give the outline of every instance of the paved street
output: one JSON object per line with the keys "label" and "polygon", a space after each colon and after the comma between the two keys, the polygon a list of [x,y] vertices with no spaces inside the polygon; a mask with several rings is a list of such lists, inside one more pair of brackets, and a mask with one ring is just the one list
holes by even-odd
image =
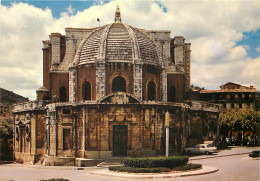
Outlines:
{"label": "paved street", "polygon": [[[249,158],[247,154],[228,156],[223,156],[223,155],[238,154],[247,152],[251,152],[252,150],[256,150],[256,148],[234,147],[229,150],[225,150],[220,152],[216,155],[207,155],[191,157],[190,159],[192,163],[200,163],[206,166],[211,166],[219,168],[219,171],[211,174],[194,176],[169,178],[151,179],[156,181],[161,180],[194,181],[208,180],[215,181],[256,181],[260,179],[259,174],[259,160],[254,160]],[[117,177],[99,176],[101,175],[89,174],[94,168],[90,168],[86,170],[74,170],[66,169],[66,167],[57,167],[57,169],[50,169],[48,168],[16,165],[0,165],[0,181],[8,181],[12,180],[19,181],[34,181],[42,179],[53,178],[65,178],[71,181],[91,180],[106,181],[112,180],[115,181],[123,180],[130,181],[135,179],[129,179]],[[150,179],[141,179],[144,180],[152,180]],[[222,156],[224,157],[215,157],[217,156]]]}

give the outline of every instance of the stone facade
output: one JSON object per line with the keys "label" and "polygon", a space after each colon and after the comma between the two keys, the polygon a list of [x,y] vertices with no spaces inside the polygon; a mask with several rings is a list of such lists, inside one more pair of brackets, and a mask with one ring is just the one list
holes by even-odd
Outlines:
{"label": "stone facade", "polygon": [[[182,37],[170,38],[170,31],[153,31],[136,28],[122,23],[121,20],[119,7],[117,7],[115,23],[91,29],[66,28],[66,35],[61,35],[57,33],[52,33],[49,40],[43,41],[43,87],[37,90],[37,101],[14,106],[14,112],[16,116],[15,125],[17,129],[15,133],[16,141],[16,158],[25,161],[30,159],[35,162],[41,157],[46,165],[85,165],[85,159],[104,159],[121,156],[153,156],[165,153],[165,113],[170,114],[170,153],[181,153],[185,147],[202,141],[206,139],[215,139],[217,135],[216,125],[218,118],[218,109],[215,105],[198,102],[185,102],[185,95],[190,83],[190,44]],[[199,131],[209,121],[214,124],[210,126],[204,132]],[[25,116],[30,114],[30,121],[26,121]],[[198,125],[195,131],[193,125]]]}

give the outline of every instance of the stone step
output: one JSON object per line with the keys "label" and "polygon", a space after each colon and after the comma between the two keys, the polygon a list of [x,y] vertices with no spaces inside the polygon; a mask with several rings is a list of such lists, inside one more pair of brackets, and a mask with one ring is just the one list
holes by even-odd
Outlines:
{"label": "stone step", "polygon": [[116,162],[101,162],[101,163],[96,166],[98,167],[102,167],[107,168],[113,166],[122,166],[123,164]]}
{"label": "stone step", "polygon": [[76,166],[79,167],[87,167],[96,166],[105,160],[97,159],[88,159],[80,158],[76,158]]}

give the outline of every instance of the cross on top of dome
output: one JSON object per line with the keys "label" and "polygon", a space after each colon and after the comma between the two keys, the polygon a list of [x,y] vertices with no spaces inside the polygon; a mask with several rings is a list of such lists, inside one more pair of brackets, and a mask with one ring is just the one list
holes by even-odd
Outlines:
{"label": "cross on top of dome", "polygon": [[118,5],[117,6],[115,14],[115,23],[121,22],[121,18],[120,9]]}

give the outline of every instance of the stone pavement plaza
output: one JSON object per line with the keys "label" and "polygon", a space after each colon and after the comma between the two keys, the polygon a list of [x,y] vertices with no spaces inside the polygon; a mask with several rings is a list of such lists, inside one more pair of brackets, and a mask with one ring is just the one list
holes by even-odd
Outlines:
{"label": "stone pavement plaza", "polygon": [[7,181],[14,180],[17,181],[33,181],[42,179],[59,178],[69,179],[70,181],[91,180],[107,180],[105,181],[114,180],[134,180],[138,179],[145,180],[162,180],[164,179],[179,180],[183,181],[188,180],[231,180],[243,180],[254,181],[259,180],[259,160],[249,158],[248,153],[259,148],[234,147],[228,150],[224,150],[215,155],[206,155],[190,157],[190,163],[199,163],[203,164],[203,169],[194,171],[180,173],[156,174],[137,174],[117,173],[111,172],[104,168],[90,167],[86,168],[72,167],[48,167],[32,165],[10,164],[0,165],[0,181]]}

